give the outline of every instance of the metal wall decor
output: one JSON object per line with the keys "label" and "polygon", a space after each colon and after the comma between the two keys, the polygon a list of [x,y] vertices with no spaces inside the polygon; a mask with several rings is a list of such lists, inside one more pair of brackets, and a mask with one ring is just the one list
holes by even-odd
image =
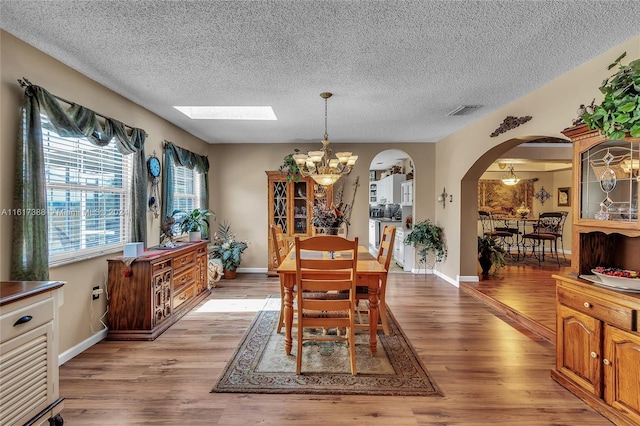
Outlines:
{"label": "metal wall decor", "polygon": [[532,116],[517,117],[513,116],[507,116],[498,128],[494,132],[490,134],[490,137],[496,137],[501,134],[507,132],[505,131],[511,130],[527,122],[532,119]]}
{"label": "metal wall decor", "polygon": [[446,193],[446,188],[443,187],[443,192],[439,195],[438,200],[438,202],[442,204],[443,208],[443,210],[446,206],[447,197],[450,195]]}
{"label": "metal wall decor", "polygon": [[534,197],[541,202],[542,205],[544,205],[545,201],[550,198],[551,198],[552,194],[551,194],[542,186],[540,190],[539,191],[535,193]]}

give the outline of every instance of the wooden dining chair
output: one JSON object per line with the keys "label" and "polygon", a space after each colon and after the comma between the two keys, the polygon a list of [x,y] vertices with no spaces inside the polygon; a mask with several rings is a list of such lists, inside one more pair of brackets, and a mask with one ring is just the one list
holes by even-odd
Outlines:
{"label": "wooden dining chair", "polygon": [[[385,226],[381,237],[380,246],[378,250],[377,257],[378,262],[384,266],[386,273],[380,278],[378,300],[379,298],[379,317],[381,323],[377,325],[377,329],[382,329],[387,336],[389,333],[388,320],[386,310],[386,291],[387,277],[391,260],[393,254],[396,230],[395,226]],[[368,286],[356,286],[356,306],[359,306],[360,300],[365,300],[368,304],[369,290]],[[358,318],[362,318],[362,314],[367,310],[358,310]],[[360,321],[356,327],[362,327],[362,321]],[[370,324],[366,324],[367,329]]]}
{"label": "wooden dining chair", "polygon": [[[278,266],[282,263],[290,249],[284,237],[283,229],[280,225],[271,224],[270,228],[272,236],[274,251],[274,258]],[[284,287],[281,281],[280,289],[281,293],[281,306],[279,319],[276,333],[280,333],[284,325]]]}
{"label": "wooden dining chair", "polygon": [[[299,237],[295,237],[295,246],[297,299],[297,347],[296,374],[301,374],[303,341],[345,341],[349,347],[350,364],[351,374],[356,376],[355,342],[354,323],[355,291],[358,251],[358,237],[352,241],[338,236],[315,236],[303,240]],[[306,328],[346,329],[344,336],[337,332],[333,335],[327,333],[303,335]]]}

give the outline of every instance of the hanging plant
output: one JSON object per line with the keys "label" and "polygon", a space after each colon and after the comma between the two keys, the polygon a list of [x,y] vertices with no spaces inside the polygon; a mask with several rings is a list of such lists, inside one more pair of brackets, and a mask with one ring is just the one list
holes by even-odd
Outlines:
{"label": "hanging plant", "polygon": [[289,154],[283,158],[283,164],[278,168],[282,172],[287,172],[287,182],[293,181],[298,182],[301,176],[300,174],[300,170],[298,166],[293,157],[293,155],[297,154],[301,151],[298,149],[294,149],[294,153]]}
{"label": "hanging plant", "polygon": [[640,137],[640,59],[635,60],[627,65],[620,65],[621,60],[627,56],[625,51],[608,67],[608,71],[619,65],[618,71],[610,77],[604,80],[599,89],[605,96],[601,104],[587,110],[581,117],[590,129],[597,129],[612,140],[621,139],[628,133],[633,137]]}

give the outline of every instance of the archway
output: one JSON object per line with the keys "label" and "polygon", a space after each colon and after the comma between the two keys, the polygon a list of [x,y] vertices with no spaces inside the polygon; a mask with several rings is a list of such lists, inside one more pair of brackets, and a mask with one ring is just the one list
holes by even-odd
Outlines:
{"label": "archway", "polygon": [[[478,196],[478,182],[493,163],[500,159],[511,156],[506,162],[520,161],[511,155],[514,151],[519,150],[523,147],[529,149],[539,148],[537,152],[531,152],[531,161],[544,162],[557,161],[560,154],[565,155],[561,159],[568,162],[570,168],[572,149],[571,144],[568,140],[553,137],[537,136],[528,136],[530,137],[516,138],[507,140],[487,151],[472,165],[462,179],[461,184],[460,239],[460,273],[461,281],[477,280],[477,253],[476,248]],[[529,155],[518,152],[518,155],[523,156]],[[551,150],[554,145],[559,149]],[[549,191],[555,191],[550,186]],[[556,201],[553,199],[551,206]]]}
{"label": "archway", "polygon": [[388,149],[378,153],[372,160],[369,167],[370,173],[367,188],[369,192],[369,249],[372,253],[377,251],[380,235],[385,225],[396,225],[396,240],[394,244],[394,263],[400,267],[396,270],[411,270],[413,266],[412,256],[409,262],[404,262],[405,257],[409,259],[410,251],[405,255],[404,245],[400,243],[404,240],[405,224],[411,221],[414,215],[413,190],[413,176],[415,172],[412,159],[405,151],[396,149]]}

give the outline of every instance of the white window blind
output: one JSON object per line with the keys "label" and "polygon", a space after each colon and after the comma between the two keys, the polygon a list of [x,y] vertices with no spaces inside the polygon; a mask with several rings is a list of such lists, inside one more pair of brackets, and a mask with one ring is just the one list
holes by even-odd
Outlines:
{"label": "white window blind", "polygon": [[118,152],[114,141],[103,147],[95,146],[85,138],[69,138],[58,136],[44,115],[42,120],[46,187],[49,247],[49,265],[55,266],[122,250],[122,245],[130,240],[130,205],[132,162],[132,155],[124,156]]}
{"label": "white window blind", "polygon": [[[196,171],[182,166],[178,166],[172,163],[172,166],[174,178],[172,211],[178,210],[183,213],[176,215],[176,222],[196,208],[201,208],[201,174]],[[178,235],[181,233],[178,225],[174,225],[174,234]]]}

